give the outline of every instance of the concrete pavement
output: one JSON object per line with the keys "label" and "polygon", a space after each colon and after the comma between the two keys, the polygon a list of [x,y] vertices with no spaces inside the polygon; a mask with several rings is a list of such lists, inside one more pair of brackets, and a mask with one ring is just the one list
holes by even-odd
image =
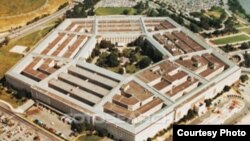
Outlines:
{"label": "concrete pavement", "polygon": [[35,131],[39,132],[41,134],[45,137],[46,137],[46,140],[49,141],[61,141],[63,140],[58,137],[50,133],[49,132],[42,129],[33,123],[30,122],[22,118],[21,116],[17,115],[14,113],[8,110],[1,105],[1,102],[0,104],[0,111],[4,112],[10,115],[10,117],[11,115],[14,120],[15,118],[15,121],[20,121],[18,122],[22,123],[31,128]]}

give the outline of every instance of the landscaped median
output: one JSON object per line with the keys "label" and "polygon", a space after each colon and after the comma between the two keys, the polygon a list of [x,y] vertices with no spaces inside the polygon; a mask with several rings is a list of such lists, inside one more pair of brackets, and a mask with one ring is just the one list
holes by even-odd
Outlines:
{"label": "landscaped median", "polygon": [[233,44],[242,43],[248,41],[250,41],[250,36],[248,34],[244,33],[239,33],[241,34],[231,35],[224,37],[213,39],[209,40],[216,45],[220,46],[228,44]]}
{"label": "landscaped median", "polygon": [[242,32],[246,32],[244,33],[250,34],[250,27],[249,26],[247,27],[242,27],[238,29]]}

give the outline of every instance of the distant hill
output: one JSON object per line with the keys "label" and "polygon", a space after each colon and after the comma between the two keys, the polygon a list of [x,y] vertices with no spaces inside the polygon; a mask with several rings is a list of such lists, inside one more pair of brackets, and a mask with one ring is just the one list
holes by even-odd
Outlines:
{"label": "distant hill", "polygon": [[39,8],[45,4],[46,2],[46,0],[0,0],[0,17],[7,16],[20,15],[18,14],[27,13],[33,11]]}

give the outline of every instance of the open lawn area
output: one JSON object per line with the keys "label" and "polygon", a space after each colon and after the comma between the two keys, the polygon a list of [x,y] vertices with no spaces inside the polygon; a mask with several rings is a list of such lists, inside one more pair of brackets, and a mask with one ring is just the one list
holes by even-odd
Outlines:
{"label": "open lawn area", "polygon": [[0,0],[0,17],[6,16],[10,16],[17,15],[30,12],[35,10],[41,7],[45,4],[47,0]]}
{"label": "open lawn area", "polygon": [[9,45],[0,48],[0,63],[1,61],[0,70],[0,78],[14,65],[22,58],[22,55],[14,53],[9,52],[10,49],[17,45],[20,45],[27,46],[29,50],[30,49],[44,37],[52,28],[52,26],[50,27],[44,28],[44,29],[33,32],[22,37],[18,39],[12,40],[7,44]]}
{"label": "open lawn area", "polygon": [[79,137],[74,141],[100,141],[103,139],[101,137],[94,135],[89,136],[85,135]]}
{"label": "open lawn area", "polygon": [[13,108],[16,108],[24,103],[21,99],[16,99],[14,95],[7,92],[6,88],[3,88],[1,85],[0,87],[0,100],[2,100],[9,103]]}
{"label": "open lawn area", "polygon": [[250,27],[245,27],[247,28],[244,28],[238,29],[242,32],[244,32],[250,35]]}
{"label": "open lawn area", "polygon": [[128,10],[128,15],[132,15],[137,11],[133,8],[125,7],[113,7],[115,8],[111,7],[106,7],[108,8],[97,8],[95,12],[97,16],[98,14],[99,16],[108,15],[119,15],[124,14],[124,11],[127,10]]}
{"label": "open lawn area", "polygon": [[219,18],[224,11],[222,8],[218,7],[215,7],[205,13],[207,16],[212,17]]}
{"label": "open lawn area", "polygon": [[[36,17],[40,17],[43,15],[47,14],[51,14],[58,10],[59,6],[71,0],[48,0],[48,2],[43,8],[31,13],[28,14],[30,15],[23,15],[16,17],[10,18],[4,19],[6,18],[0,18],[0,32],[9,30],[17,27],[26,25],[26,23],[36,18]],[[25,4],[23,4],[19,2],[20,0],[4,0],[5,1],[12,3],[12,2],[16,1],[15,8],[13,7],[10,9],[14,12],[9,11],[13,14],[11,15],[15,14],[15,11],[19,9],[23,10],[25,6],[29,8],[28,9],[32,10],[34,7],[34,9],[38,9],[36,5],[38,4],[36,2],[42,1],[40,0],[21,0],[22,1],[32,1],[32,2]],[[0,3],[1,7],[0,11],[2,11],[2,14],[7,13],[5,12],[9,10],[2,10],[5,5],[1,5],[2,0],[0,0]],[[34,6],[31,4],[34,3]],[[40,4],[39,4],[40,6],[42,5]]]}
{"label": "open lawn area", "polygon": [[218,38],[220,39],[211,40],[211,42],[213,42],[215,44],[220,45],[229,44],[245,41],[250,40],[250,37],[244,34],[241,34],[237,35],[228,37]]}

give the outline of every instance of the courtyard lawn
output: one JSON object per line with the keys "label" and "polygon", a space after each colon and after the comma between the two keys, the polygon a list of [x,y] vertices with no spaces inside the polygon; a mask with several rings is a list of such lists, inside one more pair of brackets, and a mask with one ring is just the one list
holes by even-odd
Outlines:
{"label": "courtyard lawn", "polygon": [[129,10],[128,15],[132,15],[137,12],[136,11],[134,8],[124,7],[109,7],[105,8],[101,7],[99,8],[97,8],[95,12],[97,16],[98,14],[99,16],[108,15],[122,15],[125,9],[126,10],[127,8],[128,12]]}
{"label": "courtyard lawn", "polygon": [[241,35],[237,35],[228,37],[223,37],[218,39],[212,40],[211,41],[215,44],[220,45],[229,44],[245,41],[250,40],[250,37],[244,34],[239,34]]}
{"label": "courtyard lawn", "polygon": [[131,65],[126,66],[126,69],[127,73],[134,73],[140,70],[138,67],[137,68],[135,64],[133,64]]}
{"label": "courtyard lawn", "polygon": [[220,17],[224,11],[222,8],[218,7],[215,7],[205,13],[207,16],[211,17],[220,18]]}

